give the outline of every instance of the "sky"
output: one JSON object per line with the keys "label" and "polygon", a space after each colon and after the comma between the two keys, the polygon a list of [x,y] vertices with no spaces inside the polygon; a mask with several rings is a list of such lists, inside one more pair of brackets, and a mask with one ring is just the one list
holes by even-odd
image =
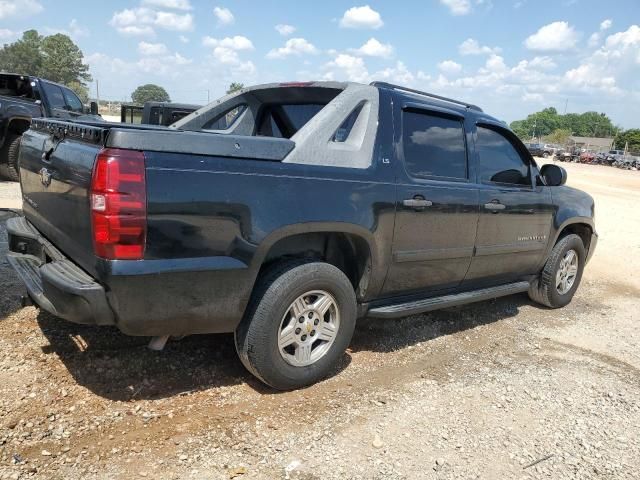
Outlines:
{"label": "sky", "polygon": [[99,81],[100,99],[127,100],[138,85],[154,82],[165,87],[174,101],[202,104],[221,96],[232,81],[248,85],[278,81],[314,80],[387,81],[479,104],[487,112],[509,122],[546,107],[554,107],[561,113],[595,111],[607,113],[617,125],[627,128],[640,128],[640,0],[433,0],[362,1],[192,0],[79,1],[67,0],[0,0],[0,44],[14,41],[24,30],[35,29],[45,35],[61,32],[70,35],[83,51],[94,80],[89,85],[93,97]]}

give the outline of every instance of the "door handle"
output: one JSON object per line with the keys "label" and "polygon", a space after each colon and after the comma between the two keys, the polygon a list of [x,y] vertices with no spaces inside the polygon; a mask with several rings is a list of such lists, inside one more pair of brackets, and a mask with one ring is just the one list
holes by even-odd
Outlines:
{"label": "door handle", "polygon": [[494,201],[487,203],[484,204],[485,209],[492,211],[492,213],[499,213],[497,212],[503,210],[507,207],[505,205],[500,203],[498,200],[494,200]]}
{"label": "door handle", "polygon": [[410,199],[403,200],[403,205],[417,210],[421,210],[434,204],[431,201],[424,199],[424,197],[417,195]]}

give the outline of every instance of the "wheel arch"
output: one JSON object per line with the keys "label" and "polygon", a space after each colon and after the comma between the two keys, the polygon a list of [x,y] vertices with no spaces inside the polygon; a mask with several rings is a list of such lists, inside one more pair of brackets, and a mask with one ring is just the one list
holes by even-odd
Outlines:
{"label": "wheel arch", "polygon": [[7,133],[13,133],[19,135],[21,135],[30,128],[31,122],[31,117],[23,117],[17,116],[19,117],[13,117],[8,123],[7,129]]}
{"label": "wheel arch", "polygon": [[331,224],[303,224],[283,229],[273,233],[262,243],[256,255],[254,268],[258,271],[257,276],[275,263],[282,261],[296,259],[322,260],[335,266],[345,273],[351,282],[358,299],[365,298],[370,289],[372,279],[380,277],[375,275],[377,261],[377,257],[370,231],[354,225],[343,225],[339,227]]}
{"label": "wheel arch", "polygon": [[557,230],[556,236],[551,246],[552,247],[561,239],[570,234],[577,234],[582,240],[587,252],[589,249],[592,236],[595,230],[593,219],[586,217],[577,217],[565,221]]}

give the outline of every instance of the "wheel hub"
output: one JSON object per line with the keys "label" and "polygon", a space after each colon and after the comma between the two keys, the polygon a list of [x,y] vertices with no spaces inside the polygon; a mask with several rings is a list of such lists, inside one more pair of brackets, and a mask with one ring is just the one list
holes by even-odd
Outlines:
{"label": "wheel hub", "polygon": [[572,249],[566,252],[559,264],[556,276],[556,288],[559,294],[564,295],[568,293],[574,285],[578,271],[578,254]]}
{"label": "wheel hub", "polygon": [[294,366],[306,366],[314,363],[324,356],[330,348],[336,338],[339,326],[339,313],[336,302],[332,295],[325,291],[316,290],[308,292],[300,296],[290,305],[281,322],[280,326],[278,344],[279,351],[284,360]]}

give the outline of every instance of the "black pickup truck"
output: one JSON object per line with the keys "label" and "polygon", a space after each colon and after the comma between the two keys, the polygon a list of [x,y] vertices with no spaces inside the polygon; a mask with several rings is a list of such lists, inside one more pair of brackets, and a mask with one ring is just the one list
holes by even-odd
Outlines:
{"label": "black pickup truck", "polygon": [[0,73],[0,176],[14,181],[18,181],[18,159],[21,136],[29,127],[32,118],[43,117],[72,120],[81,118],[89,113],[97,115],[97,104],[87,109],[76,94],[69,88],[44,79],[24,75]]}
{"label": "black pickup truck", "polygon": [[121,123],[139,124],[158,125],[168,126],[183,118],[201,107],[199,105],[164,102],[146,101],[143,106],[135,105],[121,105]]}
{"label": "black pickup truck", "polygon": [[566,172],[555,164],[539,167],[512,131],[474,105],[384,83],[313,82],[261,85],[230,94],[168,127],[74,123],[36,119],[23,139],[20,161],[24,216],[8,220],[9,246],[8,260],[24,281],[31,299],[43,309],[72,322],[116,326],[126,334],[155,336],[151,343],[158,346],[169,336],[234,331],[238,354],[249,371],[277,390],[306,386],[326,376],[348,347],[358,317],[394,318],[526,291],[536,301],[553,309],[570,303],[596,245],[593,198],[565,185]]}

